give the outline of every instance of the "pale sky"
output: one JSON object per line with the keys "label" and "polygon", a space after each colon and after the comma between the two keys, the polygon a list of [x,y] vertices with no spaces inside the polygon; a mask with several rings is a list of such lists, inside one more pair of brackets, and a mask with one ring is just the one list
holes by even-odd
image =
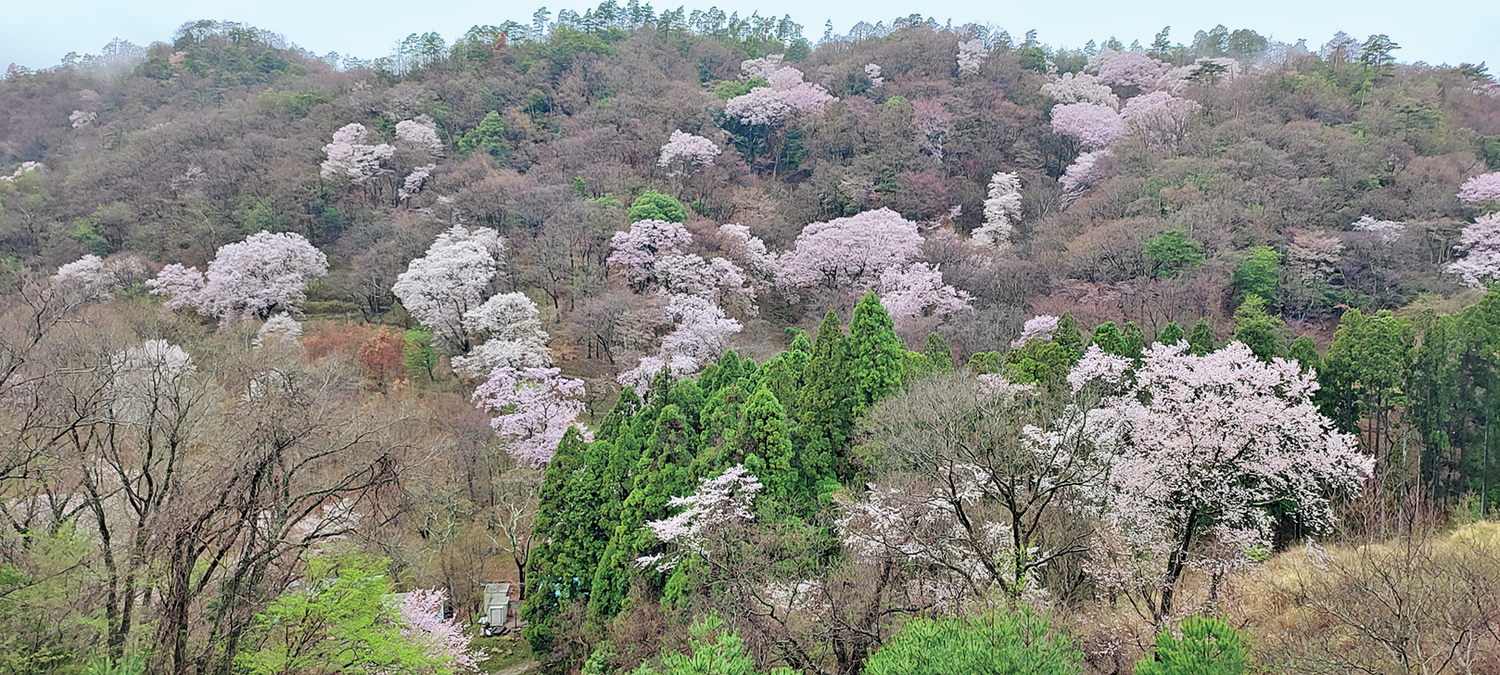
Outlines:
{"label": "pale sky", "polygon": [[[972,0],[758,0],[721,0],[687,7],[705,9],[714,4],[729,12],[787,15],[805,26],[804,34],[815,43],[828,19],[841,34],[861,19],[873,24],[917,11],[942,23],[994,23],[1018,39],[1028,30],[1037,29],[1041,41],[1056,46],[1077,46],[1115,36],[1128,45],[1133,39],[1147,44],[1164,25],[1171,25],[1173,42],[1191,43],[1193,32],[1222,24],[1232,29],[1249,28],[1271,38],[1288,42],[1305,39],[1314,50],[1340,29],[1360,40],[1375,32],[1389,35],[1402,48],[1393,54],[1403,62],[1424,61],[1433,64],[1489,61],[1493,72],[1500,73],[1500,0],[1425,0],[1417,3],[1382,0],[1260,0],[1230,4],[1192,0],[1076,0],[1072,2],[987,2]],[[69,52],[96,53],[115,36],[142,45],[169,40],[178,26],[191,20],[209,19],[238,21],[283,34],[291,42],[320,55],[332,51],[370,60],[390,53],[394,44],[407,34],[437,31],[451,42],[475,24],[499,24],[508,19],[526,23],[543,0],[528,4],[463,1],[415,2],[408,0],[147,0],[139,3],[114,0],[70,0],[61,6],[34,0],[0,0],[0,69],[12,62],[34,68],[53,67]],[[595,5],[571,1],[546,6],[553,12],[566,7],[580,13]],[[656,10],[680,4],[668,1]]]}

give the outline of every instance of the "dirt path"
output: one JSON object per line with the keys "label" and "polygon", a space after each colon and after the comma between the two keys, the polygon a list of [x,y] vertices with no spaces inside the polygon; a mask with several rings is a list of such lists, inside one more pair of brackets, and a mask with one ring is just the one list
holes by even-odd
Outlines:
{"label": "dirt path", "polygon": [[495,675],[522,675],[537,668],[539,664],[536,661],[528,660],[492,674]]}

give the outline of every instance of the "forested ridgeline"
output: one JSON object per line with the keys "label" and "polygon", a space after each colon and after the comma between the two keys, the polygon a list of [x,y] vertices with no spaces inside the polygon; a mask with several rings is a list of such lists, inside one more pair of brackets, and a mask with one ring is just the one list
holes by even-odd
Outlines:
{"label": "forested ridgeline", "polygon": [[[1489,429],[1500,404],[1500,198],[1500,88],[1482,65],[1402,64],[1389,36],[1336,37],[1315,50],[1220,26],[1177,44],[1165,28],[1147,48],[1110,38],[1074,51],[981,25],[946,26],[914,16],[809,41],[793,21],[612,4],[472,30],[450,46],[434,33],[412,35],[387,59],[319,57],[242,23],[195,22],[149,48],[119,42],[43,71],[12,67],[0,81],[0,430],[0,672],[182,673],[493,672],[530,658],[554,673],[948,673],[982,664],[996,672],[1482,673],[1500,669],[1500,531],[1492,522],[1500,470]],[[502,638],[477,637],[477,609],[488,582],[510,582],[516,610]]]}

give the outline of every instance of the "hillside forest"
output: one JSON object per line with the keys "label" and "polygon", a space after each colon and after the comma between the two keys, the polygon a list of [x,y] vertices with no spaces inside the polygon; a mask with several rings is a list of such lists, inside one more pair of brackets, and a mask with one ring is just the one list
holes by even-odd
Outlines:
{"label": "hillside forest", "polygon": [[[1500,172],[1500,86],[1483,65],[1406,62],[1387,34],[1288,44],[1227,27],[1062,48],[991,26],[942,24],[916,15],[811,38],[792,19],[608,2],[595,9],[475,27],[455,42],[415,32],[384,59],[315,55],[251,25],[201,20],[146,48],[120,41],[45,69],[8,68],[0,94],[0,673],[230,675],[336,674],[905,675],[948,673],[1500,673],[1500,452],[1490,432],[1500,406]],[[479,604],[493,582],[510,583],[510,616],[494,626]]]}

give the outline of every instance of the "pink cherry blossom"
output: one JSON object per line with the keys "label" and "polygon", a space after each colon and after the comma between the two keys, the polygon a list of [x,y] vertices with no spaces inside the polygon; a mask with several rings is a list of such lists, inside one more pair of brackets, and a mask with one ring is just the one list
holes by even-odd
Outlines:
{"label": "pink cherry blossom", "polygon": [[1054,105],[1051,112],[1052,118],[1051,125],[1054,131],[1077,140],[1083,148],[1093,150],[1102,149],[1125,132],[1125,123],[1112,107],[1087,103],[1075,103]]}
{"label": "pink cherry blossom", "polygon": [[185,268],[180,265],[168,265],[147,285],[154,294],[170,296],[166,304],[169,308],[192,307],[202,314],[225,320],[242,317],[267,316],[275,309],[299,313],[310,280],[328,274],[327,257],[297,233],[274,233],[262,231],[251,235],[241,242],[220,247],[205,274],[200,275],[195,268]]}
{"label": "pink cherry blossom", "polygon": [[1032,340],[1046,341],[1051,339],[1052,333],[1056,330],[1059,320],[1058,316],[1046,315],[1037,315],[1026,321],[1019,336],[1011,344],[1012,349],[1023,347]]}
{"label": "pink cherry blossom", "polygon": [[1257,359],[1245,345],[1237,342],[1204,356],[1189,355],[1186,344],[1151,346],[1139,366],[1092,346],[1067,379],[1075,389],[1100,385],[1107,391],[1101,406],[1118,417],[1120,441],[1107,488],[1101,495],[1107,515],[1104,549],[1124,547],[1120,560],[1150,560],[1160,575],[1145,575],[1164,596],[1159,612],[1168,613],[1172,589],[1193,548],[1196,533],[1212,524],[1267,538],[1273,523],[1264,505],[1278,503],[1293,506],[1295,516],[1309,531],[1326,531],[1334,522],[1331,494],[1357,494],[1371,474],[1374,460],[1360,453],[1353,436],[1336,431],[1311,398],[1319,387],[1312,373],[1304,373],[1296,362],[1275,358],[1268,364]]}
{"label": "pink cherry blossom", "polygon": [[1127,86],[1135,86],[1143,89],[1155,86],[1173,68],[1170,64],[1152,58],[1143,52],[1135,51],[1118,52],[1106,49],[1090,60],[1090,68],[1096,72],[1098,81],[1108,85]]}
{"label": "pink cherry blossom", "polygon": [[341,128],[334,134],[333,141],[323,148],[328,158],[321,164],[321,174],[323,178],[345,177],[355,183],[362,183],[386,172],[379,164],[393,156],[394,148],[387,144],[368,145],[363,143],[369,132],[362,124],[352,123]]}
{"label": "pink cherry blossom", "polygon": [[444,146],[438,135],[435,123],[424,115],[411,120],[405,120],[397,123],[395,130],[396,140],[423,150],[433,156],[441,155]]}
{"label": "pink cherry blossom", "polygon": [[[650,521],[643,526],[663,544],[675,545],[685,551],[702,555],[708,554],[705,544],[707,534],[730,524],[753,521],[755,516],[752,510],[756,496],[763,488],[762,482],[742,465],[734,465],[716,477],[703,480],[693,495],[672,497],[668,503],[668,508],[683,508],[680,512],[666,519]],[[636,562],[643,567],[655,567],[659,572],[669,569],[677,563],[676,556],[646,556]]]}
{"label": "pink cherry blossom", "polygon": [[519,461],[528,462],[534,466],[549,463],[568,427],[576,426],[590,436],[577,419],[583,410],[584,381],[560,376],[560,368],[517,368],[503,367],[494,369],[487,381],[474,390],[473,399],[479,408],[497,414],[490,422],[495,431],[507,443],[506,450]]}
{"label": "pink cherry blossom", "polygon": [[997,172],[992,177],[989,187],[988,197],[984,203],[985,222],[971,233],[975,243],[996,248],[1009,247],[1012,230],[1022,215],[1021,206],[1020,181],[1016,173]]}
{"label": "pink cherry blossom", "polygon": [[802,288],[822,283],[830,287],[856,290],[873,287],[886,269],[903,265],[919,256],[923,242],[915,223],[886,208],[846,217],[807,225],[797,239],[794,248],[781,256],[778,283],[788,289]]}
{"label": "pink cherry blossom", "polygon": [[1059,78],[1042,85],[1041,90],[1043,94],[1048,96],[1060,104],[1087,103],[1117,109],[1119,105],[1119,98],[1110,88],[1091,75],[1084,73],[1066,73]]}
{"label": "pink cherry blossom", "polygon": [[668,141],[661,149],[657,165],[663,168],[669,168],[679,164],[682,168],[673,170],[670,175],[677,175],[696,167],[710,165],[721,152],[720,148],[710,139],[674,129]]}
{"label": "pink cherry blossom", "polygon": [[890,268],[883,272],[878,293],[882,304],[888,311],[898,331],[905,332],[905,328],[923,318],[939,319],[953,314],[972,310],[972,296],[968,293],[943,283],[942,273],[935,265],[930,267],[925,263],[914,263],[904,269]]}
{"label": "pink cherry blossom", "polygon": [[1458,194],[1460,201],[1467,203],[1472,203],[1491,199],[1500,198],[1500,172],[1492,172],[1474,176],[1463,183]]}
{"label": "pink cherry blossom", "polygon": [[959,43],[957,58],[959,76],[970,75],[977,72],[988,56],[988,49],[980,38]]}
{"label": "pink cherry blossom", "polygon": [[1061,201],[1064,208],[1074,202],[1091,188],[1103,181],[1105,177],[1102,171],[1096,169],[1097,162],[1102,158],[1109,156],[1109,151],[1106,149],[1082,153],[1076,157],[1073,163],[1067,167],[1060,181],[1063,191]]}
{"label": "pink cherry blossom", "polygon": [[1500,213],[1481,216],[1463,230],[1460,243],[1456,248],[1467,252],[1464,257],[1445,266],[1446,271],[1460,276],[1464,284],[1476,288],[1482,288],[1500,279]]}
{"label": "pink cherry blossom", "polygon": [[435,336],[448,348],[463,352],[470,346],[470,337],[463,325],[464,314],[480,305],[500,265],[505,245],[504,239],[493,228],[468,229],[458,224],[438,235],[423,257],[412,260],[407,270],[398,276],[392,290],[408,313],[434,332]]}
{"label": "pink cherry blossom", "polygon": [[413,589],[405,597],[400,607],[400,612],[404,623],[402,633],[404,637],[422,646],[430,659],[450,667],[456,672],[478,672],[478,663],[489,658],[484,651],[474,648],[462,625],[456,617],[449,619],[443,618],[443,609],[447,601],[446,592],[441,590]]}
{"label": "pink cherry blossom", "polygon": [[644,389],[662,368],[667,368],[674,377],[685,377],[718,360],[729,346],[729,337],[741,331],[742,325],[737,321],[726,316],[722,309],[709,300],[701,297],[688,295],[670,295],[667,312],[675,320],[675,328],[663,338],[659,351],[654,355],[643,358],[635,368],[622,374],[617,378],[622,384]]}

